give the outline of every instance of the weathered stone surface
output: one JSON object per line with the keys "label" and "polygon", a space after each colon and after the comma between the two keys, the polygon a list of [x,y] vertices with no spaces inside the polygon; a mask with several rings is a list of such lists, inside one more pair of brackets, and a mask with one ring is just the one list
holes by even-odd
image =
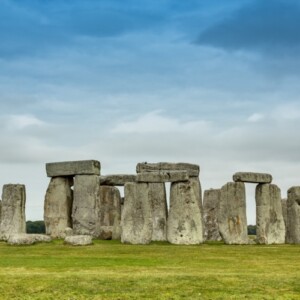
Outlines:
{"label": "weathered stone surface", "polygon": [[218,218],[219,232],[223,239],[226,244],[248,244],[247,226],[246,207],[245,184],[241,182],[237,182],[235,183],[231,182],[224,185],[221,189],[221,193],[218,211]]}
{"label": "weathered stone surface", "polygon": [[31,245],[40,242],[51,242],[52,240],[50,236],[39,234],[29,234],[24,233],[20,234],[11,234],[8,239],[7,242],[9,245]]}
{"label": "weathered stone surface", "polygon": [[282,211],[285,227],[285,240],[287,244],[289,234],[288,230],[287,213],[287,200],[286,198],[281,200]]}
{"label": "weathered stone surface", "polygon": [[154,183],[175,182],[189,181],[189,177],[187,171],[160,171],[158,172],[151,172],[139,173],[137,176],[136,180],[137,182]]}
{"label": "weathered stone surface", "polygon": [[177,244],[199,244],[203,242],[203,229],[202,216],[200,208],[200,201],[201,203],[198,181],[189,181],[187,182],[171,183],[170,207],[167,225],[167,238],[170,243]]}
{"label": "weathered stone surface", "polygon": [[125,195],[124,208],[123,208],[121,224],[122,230],[121,239],[122,243],[139,244],[148,244],[151,242],[153,230],[152,209],[152,205],[149,199],[148,195],[149,191],[149,187],[147,183],[126,183],[125,186]]}
{"label": "weathered stone surface", "polygon": [[64,240],[65,243],[68,244],[76,246],[84,246],[93,244],[92,240],[92,236],[86,235],[74,235],[72,236],[67,236]]}
{"label": "weathered stone surface", "polygon": [[187,171],[189,177],[198,177],[199,175],[200,170],[199,165],[192,164],[188,163],[175,163],[162,162],[158,163],[138,163],[136,167],[137,174],[138,173],[150,172],[167,171]]}
{"label": "weathered stone surface", "polygon": [[100,230],[99,239],[113,239],[113,231],[115,231],[114,235],[114,239],[118,239],[121,238],[117,236],[117,232],[120,232],[120,229],[117,228],[120,227],[121,215],[121,199],[119,190],[117,188],[110,186],[100,186],[100,209],[99,213],[100,223]]}
{"label": "weathered stone surface", "polygon": [[100,232],[100,220],[99,216],[100,206],[100,193],[99,176],[93,175],[76,175],[74,182],[74,197],[72,210],[73,230],[75,235],[91,235],[94,237],[98,237]]}
{"label": "weathered stone surface", "polygon": [[2,199],[2,205],[0,231],[0,239],[7,240],[10,235],[16,233],[25,233],[26,231],[25,205],[26,200],[26,196],[25,185],[17,184],[8,184],[3,186]]}
{"label": "weathered stone surface", "polygon": [[136,175],[129,175],[123,174],[120,174],[116,175],[112,175],[100,176],[100,185],[111,186],[124,186],[126,183],[131,182],[136,182]]}
{"label": "weathered stone surface", "polygon": [[300,244],[300,186],[294,186],[296,187],[292,187],[288,190],[287,209],[287,221],[288,233],[287,242],[293,244]]}
{"label": "weathered stone surface", "polygon": [[66,177],[55,177],[50,179],[51,180],[46,193],[44,204],[44,218],[46,230],[46,234],[50,235],[53,238],[65,238],[65,231],[66,227],[72,227],[72,218],[71,220],[73,197],[73,191],[70,189],[73,184],[73,179]]}
{"label": "weathered stone surface", "polygon": [[281,198],[281,192],[278,186],[271,184],[259,184],[256,188],[256,242],[260,244],[281,244],[285,243],[285,228],[284,221],[282,213]]}
{"label": "weathered stone surface", "polygon": [[164,183],[148,183],[148,200],[151,204],[153,225],[152,237],[152,241],[167,241],[167,218],[168,212],[166,196],[166,191]]}
{"label": "weathered stone surface", "polygon": [[271,183],[272,181],[272,175],[263,173],[244,172],[238,172],[233,175],[233,181],[236,182],[258,183]]}
{"label": "weathered stone surface", "polygon": [[65,228],[64,234],[65,238],[67,236],[72,236],[73,234],[73,228],[69,227],[67,227],[68,228]]}
{"label": "weathered stone surface", "polygon": [[221,194],[221,190],[219,189],[209,189],[211,190],[206,190],[204,193],[203,204],[204,218],[205,230],[204,234],[205,240],[212,241],[220,241],[223,239],[222,238],[219,232],[218,221],[218,210],[220,199]]}
{"label": "weathered stone surface", "polygon": [[100,175],[100,171],[101,167],[100,162],[95,160],[83,160],[81,161],[73,161],[59,162],[47,163],[46,166],[46,172],[48,177],[61,177],[65,176],[86,175]]}

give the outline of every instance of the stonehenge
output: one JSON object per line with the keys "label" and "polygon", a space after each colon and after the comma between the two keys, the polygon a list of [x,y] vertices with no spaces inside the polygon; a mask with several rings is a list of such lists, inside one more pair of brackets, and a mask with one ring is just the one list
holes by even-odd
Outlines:
{"label": "stonehenge", "polygon": [[288,191],[287,206],[287,231],[288,233],[287,238],[287,242],[293,244],[300,244],[300,186],[293,186],[295,187],[291,187]]}

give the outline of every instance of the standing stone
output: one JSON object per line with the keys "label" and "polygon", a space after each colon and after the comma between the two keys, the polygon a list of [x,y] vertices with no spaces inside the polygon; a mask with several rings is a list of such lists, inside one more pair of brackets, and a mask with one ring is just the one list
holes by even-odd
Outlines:
{"label": "standing stone", "polygon": [[121,222],[122,232],[121,239],[122,243],[139,244],[148,244],[151,242],[153,230],[152,209],[152,205],[149,199],[148,195],[149,191],[149,187],[147,183],[126,183],[124,193],[125,191],[125,197],[124,206],[122,214],[122,218]]}
{"label": "standing stone", "polygon": [[285,230],[284,221],[282,213],[281,198],[281,192],[278,186],[271,184],[259,184],[256,188],[256,239],[257,243],[262,244],[283,244],[285,241]]}
{"label": "standing stone", "polygon": [[223,240],[219,232],[218,221],[218,208],[220,200],[221,193],[221,189],[209,189],[211,190],[206,190],[204,193],[203,205],[204,215],[205,230],[204,237],[205,235],[205,240],[212,241],[219,241]]}
{"label": "standing stone", "polygon": [[167,238],[170,243],[177,244],[199,244],[203,242],[203,231],[202,216],[200,208],[201,204],[200,193],[198,181],[190,180],[187,182],[171,183],[170,206],[167,228]]}
{"label": "standing stone", "polygon": [[74,235],[91,235],[94,237],[98,237],[100,232],[100,221],[99,217],[100,203],[100,193],[99,176],[95,175],[76,175],[74,182],[74,196],[72,212],[73,227]]}
{"label": "standing stone", "polygon": [[55,177],[50,179],[51,180],[46,193],[44,205],[44,218],[46,230],[46,234],[50,235],[53,238],[65,238],[65,229],[68,227],[72,227],[72,221],[71,216],[72,212],[73,192],[70,187],[73,185],[73,178],[63,177]]}
{"label": "standing stone", "polygon": [[288,237],[288,243],[296,244],[300,244],[300,186],[296,186],[298,187],[292,187],[288,190],[287,211],[287,215]]}
{"label": "standing stone", "polygon": [[3,186],[2,199],[2,205],[0,231],[0,240],[7,240],[11,234],[22,233],[26,233],[26,227],[25,208],[26,196],[25,185],[17,184],[8,184]]}
{"label": "standing stone", "polygon": [[153,232],[152,233],[152,241],[167,241],[167,216],[168,212],[167,205],[165,185],[162,183],[149,183],[148,186],[149,187],[148,194],[148,201],[151,203],[152,207]]}
{"label": "standing stone", "polygon": [[288,229],[287,212],[287,200],[286,198],[281,200],[282,210],[283,217],[285,226],[285,241],[287,244],[289,234]]}
{"label": "standing stone", "polygon": [[219,206],[218,213],[218,218],[219,232],[223,239],[226,244],[248,244],[247,226],[246,207],[245,184],[241,182],[231,182],[224,185],[221,189],[221,193]]}
{"label": "standing stone", "polygon": [[[121,209],[121,199],[119,189],[111,186],[100,186],[100,209],[99,213],[100,221],[100,233],[99,238],[107,240],[112,238],[116,239],[120,239],[120,233]],[[113,230],[115,233],[113,238]]]}

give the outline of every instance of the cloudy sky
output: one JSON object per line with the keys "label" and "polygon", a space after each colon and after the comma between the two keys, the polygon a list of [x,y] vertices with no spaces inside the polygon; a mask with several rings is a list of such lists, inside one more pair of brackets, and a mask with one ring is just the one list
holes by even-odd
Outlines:
{"label": "cloudy sky", "polygon": [[[49,181],[45,172],[45,162],[70,160],[95,159],[102,161],[102,174],[119,173],[134,173],[137,162],[179,161],[197,163],[201,168],[201,181],[203,189],[218,188],[232,179],[232,174],[238,171],[255,171],[272,173],[275,183],[279,185],[285,198],[288,187],[300,184],[300,50],[300,3],[296,0],[213,0],[207,1],[183,0],[80,0],[0,0],[0,171],[0,184],[24,183],[27,189],[27,220],[42,219],[44,195]],[[248,223],[255,223],[254,186],[247,185]]]}

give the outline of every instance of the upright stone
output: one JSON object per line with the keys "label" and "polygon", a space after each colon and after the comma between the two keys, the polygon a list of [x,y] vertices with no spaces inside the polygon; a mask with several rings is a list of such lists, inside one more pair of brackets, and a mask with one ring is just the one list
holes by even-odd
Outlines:
{"label": "upright stone", "polygon": [[122,243],[139,244],[148,244],[151,242],[153,230],[152,209],[152,205],[149,199],[148,195],[149,191],[149,187],[147,183],[126,183],[125,186],[125,195],[124,208],[123,208],[121,224],[122,230],[121,239]]}
{"label": "upright stone", "polygon": [[289,234],[288,229],[287,212],[287,199],[285,198],[281,200],[282,210],[283,217],[285,226],[285,242],[287,243],[289,242],[287,242],[289,238],[288,239]]}
{"label": "upright stone", "polygon": [[120,232],[121,210],[121,199],[119,190],[115,187],[109,186],[100,186],[100,209],[99,213],[100,221],[100,233],[99,238],[107,240],[110,239],[120,239]]}
{"label": "upright stone", "polygon": [[285,228],[283,216],[282,212],[281,199],[281,192],[278,186],[271,184],[259,184],[256,188],[256,239],[257,243],[262,244],[283,244],[285,241]]}
{"label": "upright stone", "polygon": [[167,238],[170,243],[177,244],[199,244],[203,242],[203,227],[201,210],[200,208],[202,205],[200,197],[199,186],[198,181],[191,180],[187,182],[171,183],[170,206],[167,227]]}
{"label": "upright stone", "polygon": [[17,184],[8,184],[3,186],[2,199],[2,205],[0,231],[0,240],[7,240],[11,234],[26,233],[26,227],[25,208],[26,196],[25,185]]}
{"label": "upright stone", "polygon": [[203,205],[204,214],[205,232],[204,234],[205,240],[212,241],[220,241],[223,239],[222,238],[219,232],[218,221],[218,210],[220,199],[221,194],[221,190],[219,189],[211,189],[204,192]]}
{"label": "upright stone", "polygon": [[236,182],[259,183],[271,183],[272,181],[272,177],[270,174],[262,173],[244,172],[238,172],[233,175],[233,181]]}
{"label": "upright stone", "polygon": [[165,185],[162,183],[148,183],[148,189],[149,187],[148,196],[149,200],[152,206],[152,216],[153,224],[152,241],[167,241],[167,219],[168,211],[167,207],[166,194]]}
{"label": "upright stone", "polygon": [[100,193],[99,176],[93,175],[76,175],[74,182],[74,196],[72,212],[73,227],[74,235],[91,235],[94,237],[98,237],[100,233],[100,220],[99,216],[100,206]]}
{"label": "upright stone", "polygon": [[294,186],[296,187],[292,187],[288,190],[287,209],[287,215],[288,237],[288,241],[286,242],[293,244],[300,244],[300,186]]}
{"label": "upright stone", "polygon": [[241,182],[237,182],[235,183],[231,182],[224,185],[221,189],[221,193],[219,206],[218,213],[218,218],[219,232],[223,239],[226,244],[248,244],[247,226],[246,207],[245,184]]}
{"label": "upright stone", "polygon": [[72,227],[72,220],[71,216],[72,212],[73,194],[71,187],[73,184],[73,178],[63,177],[55,177],[50,179],[51,180],[46,193],[44,205],[44,218],[46,230],[46,234],[50,235],[53,238],[65,238],[65,229],[68,227]]}

